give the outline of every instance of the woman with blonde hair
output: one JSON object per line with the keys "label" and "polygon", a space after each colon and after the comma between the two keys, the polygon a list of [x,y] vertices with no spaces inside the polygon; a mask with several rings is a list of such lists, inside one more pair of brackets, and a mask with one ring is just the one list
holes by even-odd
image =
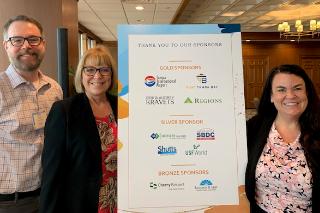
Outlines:
{"label": "woman with blonde hair", "polygon": [[117,73],[115,64],[109,51],[104,46],[97,46],[87,51],[83,56],[79,62],[75,77],[75,86],[78,94],[72,97],[54,103],[46,121],[45,130],[45,139],[42,160],[43,172],[40,201],[40,212],[45,213],[69,212],[86,213],[113,213],[117,212],[117,97],[109,94],[108,91],[116,87],[117,79]]}

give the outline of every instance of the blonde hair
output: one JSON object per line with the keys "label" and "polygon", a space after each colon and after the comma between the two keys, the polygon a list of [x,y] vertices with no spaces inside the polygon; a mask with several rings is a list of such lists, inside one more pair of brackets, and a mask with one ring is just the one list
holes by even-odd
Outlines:
{"label": "blonde hair", "polygon": [[118,74],[117,73],[116,65],[109,51],[105,46],[99,45],[97,46],[92,48],[86,51],[83,55],[78,64],[74,79],[74,83],[77,93],[82,93],[85,91],[84,87],[82,83],[83,67],[88,61],[97,66],[101,66],[106,65],[112,68],[112,79],[110,87],[108,91],[113,89],[116,87],[117,83]]}

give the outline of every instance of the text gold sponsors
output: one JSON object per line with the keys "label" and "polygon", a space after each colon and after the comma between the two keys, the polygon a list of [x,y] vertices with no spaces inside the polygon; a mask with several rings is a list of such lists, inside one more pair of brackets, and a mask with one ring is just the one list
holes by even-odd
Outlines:
{"label": "text gold sponsors", "polygon": [[171,119],[169,120],[161,120],[161,124],[168,125],[199,125],[204,124],[204,121],[201,119],[181,119],[177,120],[175,119]]}
{"label": "text gold sponsors", "polygon": [[193,65],[189,66],[160,66],[159,69],[162,70],[201,70],[201,65]]}
{"label": "text gold sponsors", "polygon": [[172,171],[158,171],[158,176],[180,176],[197,175],[207,175],[209,174],[209,170],[176,170]]}

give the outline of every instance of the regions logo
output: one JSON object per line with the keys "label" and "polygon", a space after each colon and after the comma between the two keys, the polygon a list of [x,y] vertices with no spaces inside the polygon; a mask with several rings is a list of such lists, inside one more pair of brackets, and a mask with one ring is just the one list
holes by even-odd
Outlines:
{"label": "regions logo", "polygon": [[217,186],[214,186],[210,180],[205,180],[201,181],[201,182],[199,186],[195,186],[195,190],[198,191],[215,191],[217,188]]}
{"label": "regions logo", "polygon": [[146,96],[146,105],[170,105],[174,104],[174,96]]}
{"label": "regions logo", "polygon": [[177,154],[177,148],[172,146],[166,147],[162,146],[158,146],[158,153],[160,156],[167,155],[173,155]]}
{"label": "regions logo", "polygon": [[175,134],[161,133],[157,134],[159,133],[152,133],[150,137],[153,139],[186,139],[186,135],[182,134]]}
{"label": "regions logo", "polygon": [[146,86],[151,87],[153,87],[155,85],[156,87],[163,88],[168,87],[169,84],[175,84],[177,80],[175,79],[170,79],[165,76],[158,76],[158,75],[155,77],[151,76],[147,76],[145,79],[145,82]]}
{"label": "regions logo", "polygon": [[215,134],[213,129],[209,128],[202,128],[204,129],[197,130],[197,140],[215,140]]}
{"label": "regions logo", "polygon": [[208,153],[208,151],[206,150],[202,150],[198,149],[200,146],[200,144],[196,145],[194,143],[193,148],[192,150],[187,150],[185,151],[185,155],[191,156],[192,155],[198,155],[196,156],[201,155],[207,155]]}
{"label": "regions logo", "polygon": [[189,104],[215,104],[222,103],[222,99],[212,99],[200,98],[196,98],[192,99],[188,97],[187,97],[185,101],[184,102],[184,103]]}
{"label": "regions logo", "polygon": [[149,87],[150,87],[154,86],[156,82],[154,77],[152,76],[147,76],[145,79],[145,85]]}
{"label": "regions logo", "polygon": [[185,188],[185,184],[183,183],[158,183],[150,182],[150,185],[149,185],[151,189],[155,189],[162,190],[160,189],[173,190],[184,190]]}

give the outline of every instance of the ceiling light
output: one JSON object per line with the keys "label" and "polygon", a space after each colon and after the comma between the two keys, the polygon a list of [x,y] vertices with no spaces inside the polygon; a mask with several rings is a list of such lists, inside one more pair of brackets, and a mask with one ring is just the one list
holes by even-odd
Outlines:
{"label": "ceiling light", "polygon": [[294,32],[290,30],[290,24],[289,26],[288,22],[284,22],[278,25],[278,30],[280,33],[280,39],[283,35],[286,39],[288,36],[292,37],[290,36],[298,37],[298,43],[301,36],[312,36],[313,39],[314,35],[320,35],[320,21],[317,22],[316,20],[310,20],[310,30],[308,31],[304,31],[302,22],[300,18],[300,11],[299,13],[299,18],[300,19],[296,20],[295,27],[297,28],[296,31],[297,32]]}
{"label": "ceiling light", "polygon": [[136,10],[142,10],[146,9],[142,6],[136,6],[136,8],[135,6]]}
{"label": "ceiling light", "polygon": [[143,22],[146,20],[142,19],[141,19],[136,21]]}

